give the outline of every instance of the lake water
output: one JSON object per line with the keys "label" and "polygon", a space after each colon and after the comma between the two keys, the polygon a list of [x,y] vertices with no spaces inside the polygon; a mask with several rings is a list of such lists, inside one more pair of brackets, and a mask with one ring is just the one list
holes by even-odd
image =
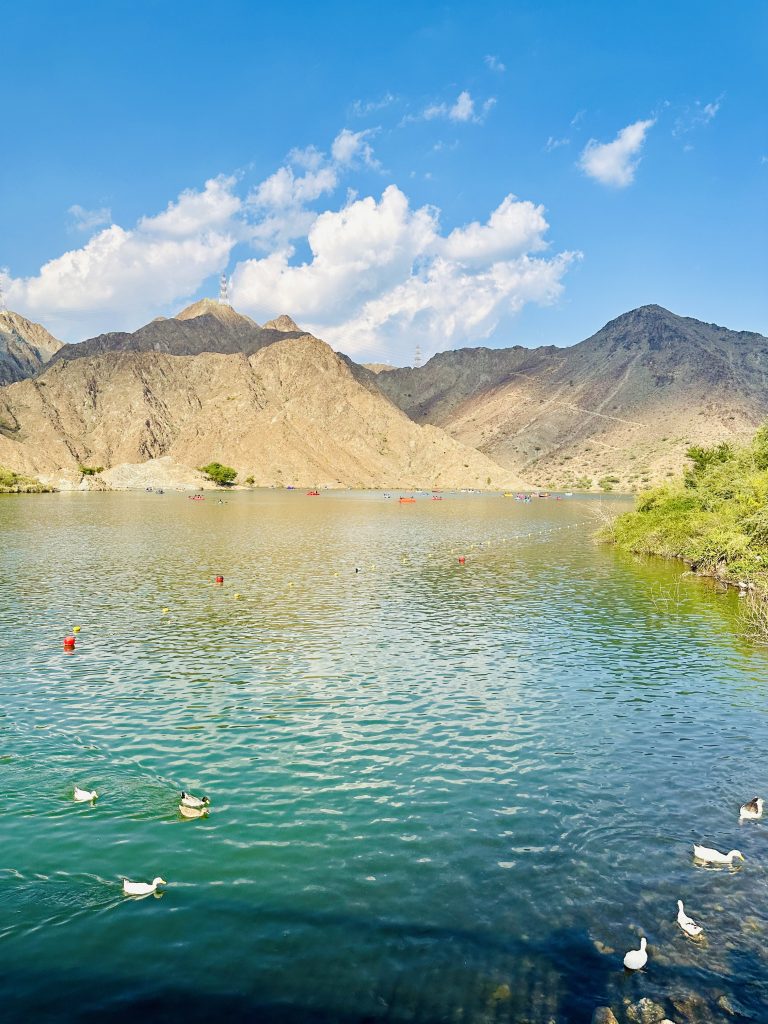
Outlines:
{"label": "lake water", "polygon": [[[78,1021],[473,1022],[588,1023],[594,1007],[649,997],[662,1003],[673,1021],[768,1020],[768,823],[738,824],[738,804],[768,789],[768,657],[737,634],[738,598],[681,576],[677,566],[633,560],[594,543],[596,497],[519,503],[499,496],[459,495],[402,506],[377,494],[252,492],[194,503],[181,494],[70,494],[0,498],[0,1017],[5,1021]],[[746,855],[739,871],[696,868],[690,855],[694,840]],[[183,821],[176,810],[181,788],[211,796],[209,817]],[[122,878],[168,880],[164,895],[135,901],[120,895]],[[647,971],[627,976],[621,959],[642,933],[649,938]],[[706,929],[707,942],[689,942],[675,924],[677,898]],[[101,793],[94,807],[72,803],[74,782]],[[82,626],[74,654],[64,654],[61,639],[75,624]]]}

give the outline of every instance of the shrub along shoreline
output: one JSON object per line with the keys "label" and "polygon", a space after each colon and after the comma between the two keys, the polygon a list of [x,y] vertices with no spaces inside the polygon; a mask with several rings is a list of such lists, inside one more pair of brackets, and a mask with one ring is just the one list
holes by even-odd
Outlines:
{"label": "shrub along shoreline", "polygon": [[692,447],[686,453],[691,462],[680,480],[638,495],[635,510],[621,515],[600,531],[599,538],[629,552],[684,560],[694,572],[749,591],[755,595],[754,605],[766,605],[768,597],[768,427],[767,423],[759,429],[748,446],[739,447],[724,443],[710,448]]}
{"label": "shrub along shoreline", "polygon": [[0,494],[7,493],[48,493],[56,491],[55,487],[44,484],[36,478],[28,477],[0,467]]}

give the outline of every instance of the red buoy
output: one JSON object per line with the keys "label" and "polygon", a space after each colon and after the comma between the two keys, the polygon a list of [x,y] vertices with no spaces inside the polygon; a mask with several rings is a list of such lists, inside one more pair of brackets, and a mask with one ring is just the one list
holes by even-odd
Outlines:
{"label": "red buoy", "polygon": [[215,583],[218,584],[222,584],[224,583],[224,579],[223,575],[217,575],[215,578]]}
{"label": "red buoy", "polygon": [[71,650],[75,648],[76,642],[76,638],[73,636],[66,636],[63,641],[63,646],[65,650]]}
{"label": "red buoy", "polygon": [[465,556],[459,556],[458,561],[461,565],[465,564]]}

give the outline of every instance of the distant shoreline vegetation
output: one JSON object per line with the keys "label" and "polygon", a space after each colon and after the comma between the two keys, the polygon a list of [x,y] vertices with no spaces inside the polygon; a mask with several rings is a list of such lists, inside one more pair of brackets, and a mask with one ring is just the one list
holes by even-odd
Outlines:
{"label": "distant shoreline vegetation", "polygon": [[23,493],[51,493],[57,490],[55,487],[43,484],[42,482],[34,478],[25,476],[0,467],[0,494]]}
{"label": "distant shoreline vegetation", "polygon": [[712,577],[746,591],[750,597],[749,610],[755,636],[768,641],[768,423],[757,431],[750,445],[739,447],[724,443],[708,448],[695,446],[685,453],[692,464],[684,470],[682,478],[638,496],[635,510],[621,515],[600,531],[599,537],[630,553],[682,559],[698,574]]}
{"label": "distant shoreline vegetation", "polygon": [[227,466],[217,462],[212,462],[206,465],[198,467],[199,472],[203,473],[209,481],[213,482],[219,486],[232,486],[237,476],[237,470],[232,467]]}

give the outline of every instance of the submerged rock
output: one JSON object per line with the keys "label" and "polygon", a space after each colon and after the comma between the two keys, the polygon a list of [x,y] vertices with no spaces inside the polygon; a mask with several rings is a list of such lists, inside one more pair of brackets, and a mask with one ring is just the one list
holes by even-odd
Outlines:
{"label": "submerged rock", "polygon": [[661,1024],[666,1015],[664,1008],[649,998],[645,997],[638,1002],[629,1006],[626,1012],[627,1021],[631,1024]]}
{"label": "submerged rock", "polygon": [[591,1024],[619,1024],[617,1019],[612,1010],[608,1007],[599,1007],[594,1010]]}

